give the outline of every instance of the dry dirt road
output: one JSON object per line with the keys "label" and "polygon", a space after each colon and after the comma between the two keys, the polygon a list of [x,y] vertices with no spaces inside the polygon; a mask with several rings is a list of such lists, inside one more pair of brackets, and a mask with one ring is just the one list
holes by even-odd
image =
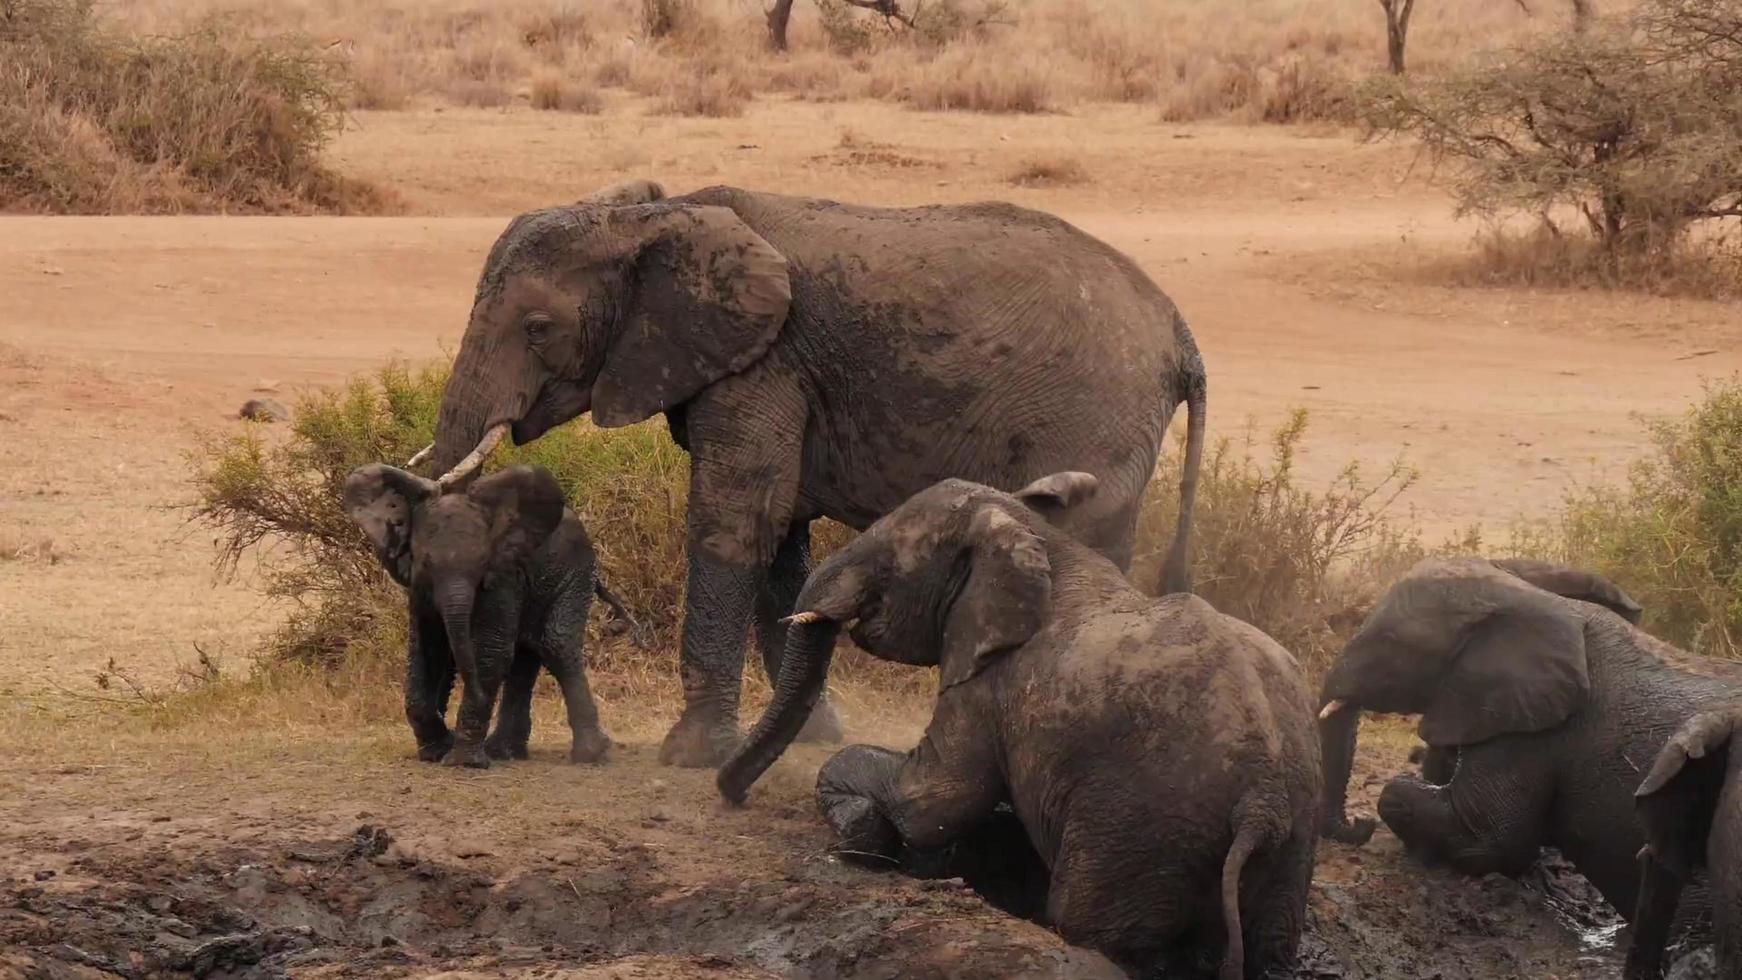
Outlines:
{"label": "dry dirt road", "polygon": [[[603,117],[472,111],[365,114],[335,149],[345,169],[395,186],[416,216],[377,218],[0,218],[0,660],[14,745],[0,747],[0,835],[20,912],[0,914],[0,944],[39,949],[31,969],[143,970],[122,954],[140,943],[234,975],[294,960],[306,975],[408,974],[583,960],[580,976],[747,975],[794,966],[869,976],[926,950],[1012,948],[1018,956],[1064,956],[1045,935],[989,913],[958,890],[858,878],[826,861],[802,797],[814,756],[793,761],[767,812],[721,813],[702,774],[659,771],[647,751],[666,715],[619,704],[603,708],[629,746],[610,770],[573,770],[538,761],[495,774],[457,776],[408,764],[392,717],[363,733],[305,731],[287,745],[242,719],[165,731],[103,714],[44,732],[67,693],[89,692],[91,674],[113,657],[147,685],[165,685],[198,645],[236,665],[280,613],[242,583],[214,584],[208,542],[182,525],[187,451],[260,389],[282,398],[398,359],[435,359],[454,349],[483,253],[514,211],[572,198],[611,180],[653,175],[675,192],[719,181],[878,203],[1004,198],[1052,210],[1133,255],[1177,301],[1195,328],[1210,371],[1211,433],[1240,439],[1250,418],[1262,433],[1297,406],[1312,412],[1301,473],[1318,484],[1352,458],[1380,466],[1402,453],[1423,475],[1405,502],[1431,535],[1551,512],[1570,485],[1617,475],[1648,446],[1638,419],[1685,409],[1704,379],[1742,368],[1742,318],[1732,306],[1596,294],[1447,288],[1430,268],[1472,230],[1449,219],[1445,198],[1408,179],[1401,151],[1291,130],[1163,126],[1127,107],[1029,119],[906,113],[886,106],[761,104],[744,120],[672,120],[617,105]],[[1613,956],[1587,952],[1546,910],[1540,889],[1421,876],[1382,834],[1372,853],[1327,855],[1315,896],[1315,936],[1338,951],[1319,976],[1611,977]],[[1004,177],[1030,160],[1077,159],[1089,180],[1062,188],[1013,187]],[[379,834],[351,835],[365,823],[404,842],[382,854]],[[1373,772],[1401,764],[1401,745],[1376,754]],[[910,923],[872,942],[861,923]],[[678,959],[621,961],[636,950]]]}

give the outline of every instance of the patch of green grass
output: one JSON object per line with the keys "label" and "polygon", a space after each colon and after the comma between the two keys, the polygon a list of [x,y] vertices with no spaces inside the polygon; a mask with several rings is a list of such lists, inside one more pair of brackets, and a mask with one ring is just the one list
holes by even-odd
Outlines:
{"label": "patch of green grass", "polygon": [[1513,535],[1517,552],[1596,569],[1621,585],[1644,607],[1642,626],[1671,643],[1704,654],[1742,660],[1742,382],[1734,378],[1707,386],[1702,400],[1678,417],[1651,423],[1656,452],[1636,464],[1620,484],[1587,486],[1569,495],[1563,513],[1555,519],[1522,524]]}

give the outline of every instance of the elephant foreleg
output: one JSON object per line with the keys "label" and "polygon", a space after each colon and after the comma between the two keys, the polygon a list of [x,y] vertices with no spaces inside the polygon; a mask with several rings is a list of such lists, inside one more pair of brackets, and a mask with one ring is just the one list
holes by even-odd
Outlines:
{"label": "elephant foreleg", "polygon": [[485,742],[486,754],[493,759],[527,759],[531,727],[531,703],[540,665],[539,657],[531,649],[518,649],[503,686],[495,727]]}
{"label": "elephant foreleg", "polygon": [[418,611],[414,606],[410,618],[404,696],[406,716],[417,744],[419,759],[430,762],[440,761],[452,747],[453,737],[444,719],[446,706],[453,681],[453,664],[443,638],[445,634],[439,623],[421,625]]}
{"label": "elephant foreleg", "polygon": [[745,639],[760,573],[754,566],[730,563],[711,557],[692,545],[688,559],[687,607],[683,625],[679,672],[685,699],[683,715],[665,738],[660,754],[661,763],[690,767],[713,767],[729,756],[739,743],[738,716]]}
{"label": "elephant foreleg", "polygon": [[[757,592],[754,625],[766,675],[771,685],[777,681],[788,630],[781,619],[793,613],[793,607],[811,569],[810,524],[800,521],[790,526]],[[801,742],[839,742],[843,733],[839,718],[825,691],[816,703],[805,725],[796,738]]]}
{"label": "elephant foreleg", "polygon": [[1498,873],[1512,877],[1524,872],[1538,856],[1552,781],[1506,760],[1486,761],[1465,757],[1448,785],[1438,786],[1408,774],[1392,779],[1381,793],[1378,806],[1380,816],[1411,852],[1427,862],[1442,862],[1468,875]]}
{"label": "elephant foreleg", "polygon": [[941,707],[921,743],[905,755],[872,746],[852,745],[833,756],[818,774],[818,800],[826,820],[836,832],[841,852],[871,862],[899,862],[901,848],[929,851],[944,847],[989,819],[1006,794],[986,733],[962,714]]}

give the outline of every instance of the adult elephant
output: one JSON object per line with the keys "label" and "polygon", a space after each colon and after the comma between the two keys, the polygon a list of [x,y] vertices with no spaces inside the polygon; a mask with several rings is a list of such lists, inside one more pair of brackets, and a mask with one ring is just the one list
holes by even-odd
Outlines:
{"label": "adult elephant", "polygon": [[[1166,591],[1186,590],[1185,556],[1204,425],[1205,373],[1192,337],[1173,303],[1124,255],[1052,216],[997,203],[882,210],[718,186],[667,200],[657,184],[643,181],[611,188],[577,204],[531,212],[515,219],[490,251],[440,412],[432,461],[445,482],[463,481],[506,434],[522,444],[587,411],[599,427],[624,426],[664,412],[676,442],[691,454],[686,603],[680,666],[686,708],[662,746],[662,761],[687,766],[714,766],[736,746],[745,628],[753,621],[769,677],[776,677],[788,613],[809,571],[809,522],[827,516],[860,530],[924,487],[951,476],[1011,489],[1058,470],[1090,470],[1101,478],[1101,494],[1068,524],[1079,539],[1128,570],[1140,503],[1174,410],[1183,400],[1189,413],[1179,524],[1163,572]],[[813,716],[810,737],[839,737],[839,724],[826,704]]]}
{"label": "adult elephant", "polygon": [[[1648,841],[1634,809],[1644,770],[1691,717],[1742,698],[1742,665],[1683,654],[1632,624],[1640,609],[1623,591],[1596,574],[1554,565],[1449,557],[1422,561],[1391,588],[1347,645],[1323,683],[1320,733],[1327,787],[1320,827],[1325,836],[1360,844],[1372,831],[1371,821],[1350,824],[1343,811],[1361,710],[1421,715],[1420,734],[1430,749],[1424,779],[1406,773],[1389,780],[1378,801],[1379,815],[1412,853],[1470,874],[1521,874],[1547,845],[1558,848],[1618,911],[1632,919],[1640,905],[1640,851]],[[1682,904],[1687,925],[1707,917],[1705,889],[1695,889]]]}

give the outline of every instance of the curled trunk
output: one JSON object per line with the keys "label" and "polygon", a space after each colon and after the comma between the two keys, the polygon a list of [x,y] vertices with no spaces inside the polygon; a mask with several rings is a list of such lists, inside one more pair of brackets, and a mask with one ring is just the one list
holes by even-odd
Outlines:
{"label": "curled trunk", "polygon": [[819,622],[792,625],[790,630],[772,700],[754,729],[738,751],[720,769],[716,782],[722,796],[735,803],[742,803],[750,786],[778,759],[797,736],[823,692],[840,624],[824,619]]}
{"label": "curled trunk", "polygon": [[1371,836],[1375,826],[1369,818],[1350,823],[1345,812],[1347,788],[1351,775],[1361,712],[1359,706],[1347,705],[1319,722],[1324,793],[1320,836],[1356,845],[1364,844]]}

